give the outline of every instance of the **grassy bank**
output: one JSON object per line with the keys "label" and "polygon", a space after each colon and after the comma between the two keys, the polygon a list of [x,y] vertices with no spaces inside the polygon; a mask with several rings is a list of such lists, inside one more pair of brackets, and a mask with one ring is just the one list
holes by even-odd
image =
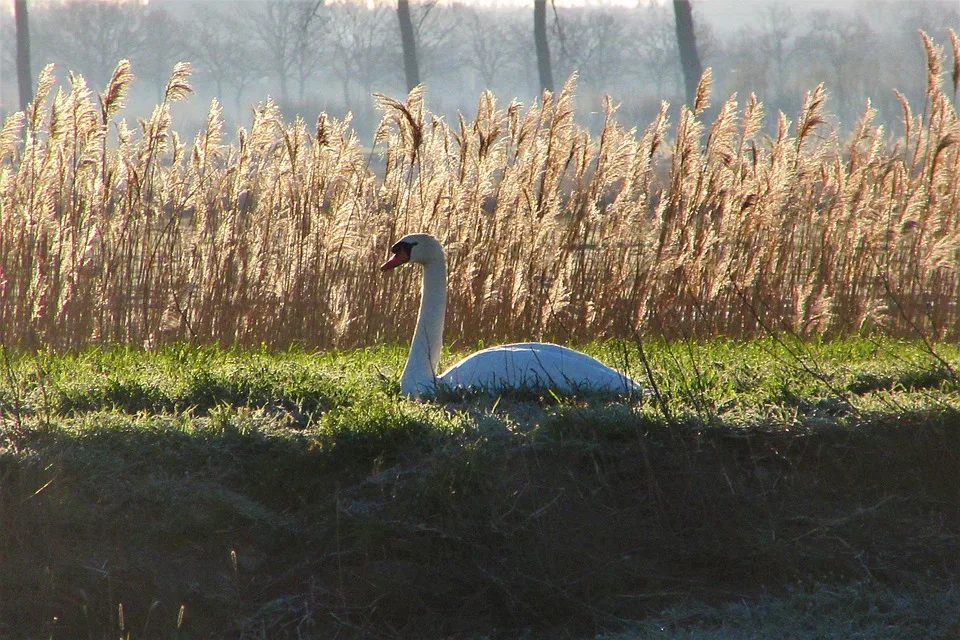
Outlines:
{"label": "grassy bank", "polygon": [[[454,398],[435,404],[412,403],[398,396],[397,379],[405,353],[395,348],[322,354],[172,347],[153,352],[119,349],[52,356],[6,354],[0,362],[0,514],[0,636],[29,637],[406,637],[547,635],[694,638],[733,637],[955,637],[960,630],[957,589],[960,524],[960,409],[957,346],[866,340],[818,343],[769,340],[746,342],[644,344],[657,395],[639,403],[583,402],[552,397]],[[646,379],[636,344],[592,344],[587,350]]]}

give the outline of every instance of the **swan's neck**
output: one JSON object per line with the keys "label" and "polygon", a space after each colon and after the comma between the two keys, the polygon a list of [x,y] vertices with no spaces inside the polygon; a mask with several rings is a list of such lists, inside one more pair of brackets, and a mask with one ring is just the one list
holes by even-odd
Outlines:
{"label": "swan's neck", "polygon": [[417,323],[408,359],[401,380],[401,390],[406,396],[418,397],[433,390],[435,385],[437,368],[441,352],[446,302],[446,270],[445,259],[441,258],[424,265],[420,306]]}

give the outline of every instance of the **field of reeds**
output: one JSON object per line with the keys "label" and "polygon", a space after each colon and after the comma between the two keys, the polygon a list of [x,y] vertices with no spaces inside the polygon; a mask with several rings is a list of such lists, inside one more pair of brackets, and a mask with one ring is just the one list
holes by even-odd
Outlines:
{"label": "field of reeds", "polygon": [[151,345],[178,342],[346,347],[407,339],[415,319],[407,300],[418,294],[416,273],[382,278],[376,268],[391,242],[407,232],[429,230],[445,241],[452,265],[447,338],[461,344],[530,337],[566,342],[637,335],[749,337],[773,332],[838,335],[872,332],[949,339],[960,338],[960,124],[956,104],[960,65],[957,36],[951,31],[952,66],[942,48],[921,34],[927,57],[928,89],[924,105],[903,105],[902,136],[893,137],[868,105],[848,136],[830,124],[828,87],[813,87],[798,115],[766,114],[758,96],[734,96],[710,107],[710,74],[704,74],[696,101],[670,123],[667,106],[642,132],[617,125],[615,104],[607,101],[604,129],[593,135],[574,120],[574,81],[540,103],[500,105],[490,93],[480,97],[475,118],[448,122],[430,114],[419,89],[402,101],[380,97],[384,117],[372,144],[355,136],[348,120],[283,121],[278,107],[269,101],[256,108],[251,125],[226,138],[217,102],[211,104],[205,128],[194,140],[182,140],[171,123],[171,105],[189,96],[189,66],[178,65],[153,116],[134,125],[122,119],[123,97],[134,74],[123,61],[102,93],[94,93],[78,75],[54,93],[55,70],[42,71],[34,104],[7,119],[0,133],[0,337],[6,346],[67,348],[100,343]]}

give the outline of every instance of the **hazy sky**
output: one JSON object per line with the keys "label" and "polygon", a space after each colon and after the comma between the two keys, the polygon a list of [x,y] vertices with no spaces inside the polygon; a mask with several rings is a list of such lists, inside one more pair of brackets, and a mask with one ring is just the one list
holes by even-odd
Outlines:
{"label": "hazy sky", "polygon": [[[850,5],[863,2],[865,0],[806,0],[802,2],[779,0],[712,0],[692,0],[693,8],[724,9],[729,8],[735,11],[740,6],[754,4],[770,4],[787,3],[795,7],[804,5],[819,6],[819,8],[834,8],[839,5]],[[633,7],[638,5],[661,4],[669,4],[672,0],[553,0],[557,8],[588,5],[595,6],[622,6]],[[466,5],[515,7],[532,6],[532,0],[439,0],[445,4],[459,4]],[[13,0],[0,1],[0,11],[11,13],[13,9]],[[233,0],[200,0],[214,4],[224,4],[233,2]],[[367,2],[371,0],[327,0],[328,3],[343,2]],[[930,0],[894,0],[899,2],[920,4]],[[63,0],[30,0],[34,4],[41,4]],[[138,3],[149,4],[151,0],[125,0]],[[118,0],[87,0],[92,2],[101,1],[109,1],[114,2]],[[413,4],[426,0],[412,0]]]}

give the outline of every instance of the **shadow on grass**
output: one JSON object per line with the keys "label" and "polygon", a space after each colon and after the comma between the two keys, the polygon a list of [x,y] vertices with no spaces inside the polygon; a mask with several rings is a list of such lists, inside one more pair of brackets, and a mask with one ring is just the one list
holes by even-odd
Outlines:
{"label": "shadow on grass", "polygon": [[485,438],[471,431],[461,417],[437,408],[379,396],[330,411],[308,429],[290,430],[263,412],[227,407],[199,420],[157,415],[144,425],[119,414],[92,414],[68,428],[23,434],[0,454],[0,494],[6,517],[0,548],[7,577],[0,589],[0,631],[14,635],[104,636],[118,631],[118,604],[124,604],[125,626],[144,636],[173,634],[181,604],[186,612],[182,630],[189,635],[223,637],[435,636],[521,629],[594,633],[693,596],[710,603],[740,599],[811,582],[947,583],[957,578],[960,525],[960,416],[950,410],[879,417],[852,426],[786,430],[684,421],[672,425],[625,406],[602,411],[567,405],[545,416],[539,428],[525,434]]}
{"label": "shadow on grass", "polygon": [[944,367],[939,367],[930,369],[918,369],[902,372],[892,375],[879,375],[871,373],[860,373],[847,385],[850,392],[861,395],[876,391],[888,391],[896,389],[914,390],[937,389],[949,384],[955,386],[958,382],[955,371]]}

